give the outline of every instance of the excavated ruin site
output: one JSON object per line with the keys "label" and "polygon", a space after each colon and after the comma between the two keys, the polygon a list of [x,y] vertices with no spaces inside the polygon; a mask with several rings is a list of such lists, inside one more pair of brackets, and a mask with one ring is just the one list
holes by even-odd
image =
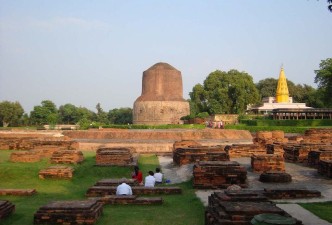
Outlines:
{"label": "excavated ruin site", "polygon": [[[253,220],[260,221],[260,214],[271,213],[278,219],[287,221],[291,224],[310,224],[306,220],[284,210],[278,202],[291,202],[328,201],[332,200],[332,129],[309,129],[302,135],[285,135],[282,131],[258,132],[253,135],[247,131],[215,129],[206,129],[199,130],[184,129],[162,130],[131,130],[107,129],[80,131],[0,131],[0,149],[13,150],[9,161],[30,163],[39,161],[44,158],[50,158],[51,167],[41,169],[39,175],[40,179],[71,179],[75,174],[70,164],[78,164],[84,162],[82,151],[96,151],[96,166],[133,166],[137,164],[137,159],[140,154],[157,154],[165,177],[170,183],[174,184],[192,179],[193,188],[206,207],[205,212],[205,225],[224,224],[249,224]],[[134,180],[128,180],[133,190],[133,196],[116,196],[115,191],[120,179],[104,178],[86,191],[86,201],[58,201],[40,207],[34,216],[34,224],[52,223],[57,220],[61,224],[94,224],[101,215],[103,204],[163,204],[162,198],[148,195],[182,194],[181,188],[174,186],[161,186],[150,188],[140,186]],[[1,188],[0,195],[33,195],[37,190],[15,189]],[[7,201],[0,201],[0,219],[9,216],[15,210],[15,206]]]}

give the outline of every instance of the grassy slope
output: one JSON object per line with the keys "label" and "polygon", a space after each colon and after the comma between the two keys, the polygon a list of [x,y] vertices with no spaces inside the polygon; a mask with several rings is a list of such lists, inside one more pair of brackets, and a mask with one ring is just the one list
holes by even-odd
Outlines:
{"label": "grassy slope", "polygon": [[332,203],[330,200],[330,202],[312,203],[302,203],[298,205],[300,205],[322,219],[323,219],[329,222],[332,222]]}
{"label": "grassy slope", "polygon": [[[74,178],[71,180],[42,180],[38,178],[38,174],[39,170],[50,165],[47,159],[37,163],[12,163],[8,161],[9,156],[11,151],[0,151],[0,188],[33,188],[37,189],[38,195],[24,197],[8,196],[0,196],[0,199],[5,199],[10,201],[16,205],[16,212],[0,223],[4,225],[12,225],[33,224],[33,214],[42,206],[53,200],[85,199],[85,191],[98,180],[105,178],[113,178],[130,177],[131,171],[129,168],[121,167],[94,167],[95,160],[94,153],[89,152],[85,152],[85,161],[79,165],[74,165],[75,169]],[[163,205],[152,206],[116,205],[105,206],[103,214],[96,224],[101,225],[116,224],[120,225],[141,224],[190,224],[204,224],[204,208],[202,204],[196,197],[190,181],[179,185],[183,190],[183,195],[178,195],[162,196],[164,200]],[[154,170],[159,163],[157,157],[153,155],[140,157],[139,163],[144,175],[150,170]]]}

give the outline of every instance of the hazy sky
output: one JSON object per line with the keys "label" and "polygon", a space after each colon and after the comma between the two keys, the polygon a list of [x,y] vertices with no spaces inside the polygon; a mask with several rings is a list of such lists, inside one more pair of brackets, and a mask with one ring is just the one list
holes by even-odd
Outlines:
{"label": "hazy sky", "polygon": [[28,113],[43,100],[51,100],[58,106],[69,103],[79,106],[83,106],[95,111],[95,106],[99,102],[105,111],[121,107],[132,107],[135,100],[141,93],[142,72],[158,62],[167,62],[182,72],[184,91],[184,98],[189,98],[189,93],[194,85],[203,82],[207,75],[217,69],[225,71],[235,69],[249,73],[256,82],[269,77],[278,78],[280,67],[284,65],[286,77],[296,84],[308,84],[316,87],[314,70],[319,68],[320,60],[332,57],[332,13],[327,10],[327,0],[245,0],[241,1],[229,0],[149,0],[120,0],[116,1],[106,0],[59,0],[53,1],[39,0],[0,0],[0,100],[19,101]]}

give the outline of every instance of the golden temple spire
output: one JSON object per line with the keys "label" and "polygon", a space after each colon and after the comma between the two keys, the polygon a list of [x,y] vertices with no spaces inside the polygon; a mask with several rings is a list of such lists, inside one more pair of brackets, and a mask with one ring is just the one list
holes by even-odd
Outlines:
{"label": "golden temple spire", "polygon": [[286,77],[284,71],[283,67],[282,66],[279,76],[279,78],[276,93],[276,102],[279,103],[288,103],[289,101],[289,94]]}

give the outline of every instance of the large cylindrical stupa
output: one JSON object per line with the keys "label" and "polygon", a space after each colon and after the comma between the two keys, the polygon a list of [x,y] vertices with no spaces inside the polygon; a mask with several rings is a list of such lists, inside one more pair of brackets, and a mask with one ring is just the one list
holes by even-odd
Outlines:
{"label": "large cylindrical stupa", "polygon": [[180,118],[190,114],[189,104],[183,97],[183,89],[181,72],[176,69],[169,64],[160,62],[154,65],[147,70],[143,72],[142,85],[142,93],[140,97],[138,97],[134,103],[133,112],[133,124],[140,124],[155,125],[162,124],[177,124],[181,123]]}

